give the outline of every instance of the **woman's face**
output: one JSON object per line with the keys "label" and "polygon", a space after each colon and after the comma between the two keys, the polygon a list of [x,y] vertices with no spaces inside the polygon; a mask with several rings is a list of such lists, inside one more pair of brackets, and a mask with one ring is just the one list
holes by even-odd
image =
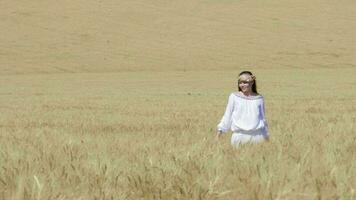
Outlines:
{"label": "woman's face", "polygon": [[254,81],[250,75],[248,74],[243,74],[239,77],[239,81],[238,85],[242,92],[252,92],[252,86],[254,82]]}

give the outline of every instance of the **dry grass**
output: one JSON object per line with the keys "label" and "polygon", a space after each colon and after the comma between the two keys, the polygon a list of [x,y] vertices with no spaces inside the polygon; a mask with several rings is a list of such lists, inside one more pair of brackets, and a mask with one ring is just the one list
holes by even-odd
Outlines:
{"label": "dry grass", "polygon": [[[353,0],[244,1],[216,0],[134,0],[18,1],[2,0],[0,6],[0,199],[28,200],[53,199],[355,199],[356,178],[355,143],[356,81],[355,56],[356,6]],[[243,66],[256,66],[248,68],[257,74],[260,91],[265,97],[271,136],[270,142],[235,150],[230,147],[228,134],[219,144],[213,141],[216,126],[223,113],[229,93],[233,90],[236,76]]]}
{"label": "dry grass", "polygon": [[335,79],[336,70],[255,70],[259,81],[260,90],[266,98],[267,114],[270,125],[271,142],[234,150],[229,146],[229,134],[218,144],[214,143],[215,127],[222,114],[229,92],[233,90],[233,84],[236,72],[199,72],[88,74],[34,75],[16,75],[2,76],[0,134],[1,140],[0,199],[237,199],[355,199],[356,174],[355,159],[355,104],[356,94],[353,89],[356,78],[354,69],[344,70],[342,79]]}

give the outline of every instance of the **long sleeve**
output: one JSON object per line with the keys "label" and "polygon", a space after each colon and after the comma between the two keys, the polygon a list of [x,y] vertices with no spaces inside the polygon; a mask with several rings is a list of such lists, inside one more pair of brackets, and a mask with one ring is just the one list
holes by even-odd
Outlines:
{"label": "long sleeve", "polygon": [[234,108],[233,95],[232,93],[229,97],[228,104],[227,104],[225,112],[220,122],[217,127],[218,131],[225,133],[231,129],[232,119],[232,115]]}
{"label": "long sleeve", "polygon": [[268,136],[269,134],[268,129],[268,125],[265,115],[265,104],[263,99],[262,106],[262,110],[261,108],[262,115],[262,119],[264,123],[265,127],[265,129]]}

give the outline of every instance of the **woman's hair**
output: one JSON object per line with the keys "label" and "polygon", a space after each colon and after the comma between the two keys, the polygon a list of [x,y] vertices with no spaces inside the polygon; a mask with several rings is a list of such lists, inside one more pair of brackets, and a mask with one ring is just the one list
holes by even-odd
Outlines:
{"label": "woman's hair", "polygon": [[[258,94],[257,89],[257,85],[256,80],[257,79],[253,78],[254,82],[252,86],[252,91],[257,94]],[[253,72],[247,71],[243,71],[238,75],[240,76],[244,74],[247,74],[251,76],[252,77],[256,77],[251,73]],[[239,85],[238,86],[238,91],[241,91],[241,89]]]}

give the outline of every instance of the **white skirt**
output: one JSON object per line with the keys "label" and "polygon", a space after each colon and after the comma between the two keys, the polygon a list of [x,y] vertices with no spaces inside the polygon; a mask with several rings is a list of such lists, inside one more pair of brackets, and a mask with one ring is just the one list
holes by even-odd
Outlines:
{"label": "white skirt", "polygon": [[266,129],[258,129],[260,130],[246,131],[241,131],[235,132],[232,134],[231,141],[231,145],[237,148],[244,144],[254,144],[259,143],[263,141],[268,140],[268,136],[265,130]]}

